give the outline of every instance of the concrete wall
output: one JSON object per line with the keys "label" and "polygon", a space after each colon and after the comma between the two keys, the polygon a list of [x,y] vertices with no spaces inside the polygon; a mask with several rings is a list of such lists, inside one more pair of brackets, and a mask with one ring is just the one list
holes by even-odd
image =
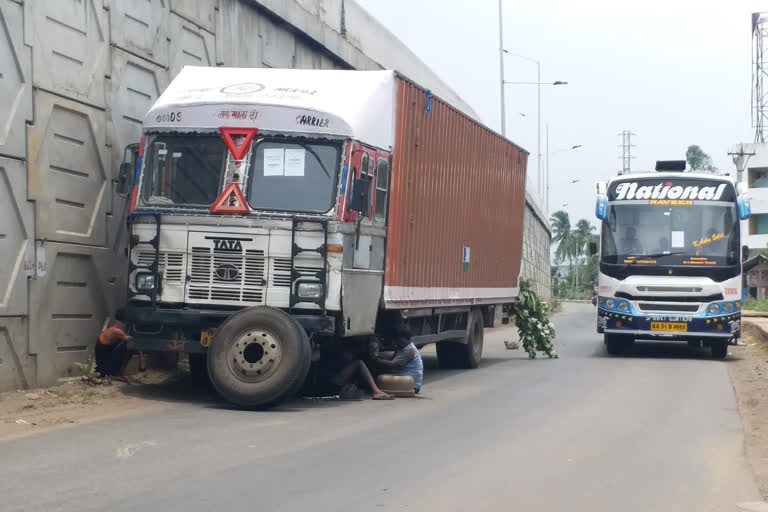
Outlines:
{"label": "concrete wall", "polygon": [[470,115],[477,115],[409,50],[351,0],[0,0],[0,153],[0,390],[49,384],[72,370],[72,362],[85,359],[98,333],[115,307],[124,300],[126,201],[113,193],[124,146],[139,141],[142,119],[146,111],[183,65],[372,69],[395,68]]}
{"label": "concrete wall", "polygon": [[534,195],[526,193],[526,206],[524,214],[521,278],[530,281],[533,289],[540,298],[548,300],[551,296],[551,275],[549,258],[550,254],[551,236],[550,226],[544,211],[540,208]]}

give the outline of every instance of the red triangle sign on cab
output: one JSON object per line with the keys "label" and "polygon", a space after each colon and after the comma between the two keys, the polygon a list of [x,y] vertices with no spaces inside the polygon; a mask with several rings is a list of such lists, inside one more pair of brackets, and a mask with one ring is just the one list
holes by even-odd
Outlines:
{"label": "red triangle sign on cab", "polygon": [[236,183],[231,183],[219,197],[211,208],[211,213],[218,214],[247,214],[251,212],[239,185]]}
{"label": "red triangle sign on cab", "polygon": [[[248,151],[249,146],[254,137],[258,133],[258,128],[230,128],[220,127],[219,130],[234,160],[243,160],[243,159]],[[232,137],[244,137],[238,145]]]}

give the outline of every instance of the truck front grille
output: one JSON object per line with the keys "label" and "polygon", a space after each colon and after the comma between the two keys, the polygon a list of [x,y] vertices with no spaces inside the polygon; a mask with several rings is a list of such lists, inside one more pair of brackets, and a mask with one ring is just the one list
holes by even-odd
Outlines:
{"label": "truck front grille", "polygon": [[241,303],[258,304],[264,302],[265,272],[265,259],[263,250],[247,249],[243,251],[217,251],[209,247],[192,247],[189,271],[189,281],[187,289],[187,298],[188,302],[203,301],[215,301],[221,303]]}
{"label": "truck front grille", "polygon": [[[291,258],[274,258],[272,266],[272,271],[270,275],[272,286],[290,288],[291,284]],[[315,277],[322,281],[322,264],[318,262],[318,265],[313,265],[307,262],[305,258],[297,258],[295,268],[301,277]]]}
{"label": "truck front grille", "polygon": [[[184,254],[175,252],[160,252],[158,264],[162,274],[163,282],[179,284],[183,282],[183,272]],[[148,266],[153,263],[155,256],[154,250],[150,251],[141,251],[137,253],[137,264],[143,266]]]}

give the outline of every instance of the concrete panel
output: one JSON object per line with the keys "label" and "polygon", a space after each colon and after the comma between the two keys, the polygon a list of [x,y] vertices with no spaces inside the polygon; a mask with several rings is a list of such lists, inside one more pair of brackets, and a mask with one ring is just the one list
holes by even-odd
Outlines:
{"label": "concrete panel", "polygon": [[25,2],[24,31],[27,44],[32,46],[33,64],[33,85],[101,108],[105,107],[105,90],[103,80],[108,73],[109,55],[109,28],[102,0],[57,0],[53,9],[50,2],[35,1]]}
{"label": "concrete panel", "polygon": [[86,359],[92,350],[97,336],[115,306],[113,298],[115,294],[116,273],[124,270],[112,265],[110,251],[100,248],[47,242],[42,244],[46,273],[30,283],[30,306],[37,314],[34,322],[30,323],[30,353],[38,356],[37,372],[39,385],[52,384],[57,377],[68,375],[73,371],[72,363]]}
{"label": "concrete panel", "polygon": [[31,49],[23,45],[23,7],[8,0],[0,0],[0,110],[3,114],[0,124],[0,154],[24,159],[26,155],[26,138],[24,123],[32,120],[31,57]]}
{"label": "concrete panel", "polygon": [[33,250],[34,242],[33,230],[34,220],[34,212],[33,203],[27,201],[27,178],[23,161],[0,157],[0,263],[0,316],[28,315],[27,275],[25,267],[25,260],[28,250]]}
{"label": "concrete panel", "polygon": [[12,317],[2,317],[0,321],[0,392],[28,388],[36,385],[35,357],[28,355],[28,331],[26,318]]}
{"label": "concrete panel", "polygon": [[175,14],[171,13],[169,20],[170,34],[170,77],[171,81],[185,65],[210,66],[215,66],[215,39],[213,34],[201,29]]}
{"label": "concrete panel", "polygon": [[323,55],[320,54],[318,50],[309,46],[297,39],[295,40],[295,63],[294,67],[298,69],[323,69]]}
{"label": "concrete panel", "polygon": [[110,0],[109,11],[111,38],[112,44],[167,68],[169,47],[168,40],[168,32],[169,0]]}
{"label": "concrete panel", "polygon": [[342,33],[342,10],[343,0],[295,0],[296,4],[305,10],[312,16],[316,17],[319,21],[331,28],[338,33]]}
{"label": "concrete panel", "polygon": [[167,70],[116,48],[112,48],[112,75],[107,84],[108,107],[107,112],[109,137],[107,144],[111,146],[110,157],[111,177],[116,180],[123,155],[123,151],[127,144],[140,142],[143,118],[161,92],[168,84],[168,74]]}
{"label": "concrete panel", "polygon": [[105,168],[107,164],[105,143],[106,117],[102,111],[37,90],[34,95],[36,117],[35,124],[28,128],[29,159],[28,164],[29,186],[29,198],[36,200],[36,238],[58,241],[97,245],[105,244],[105,214],[109,205],[109,183]]}
{"label": "concrete panel", "polygon": [[259,33],[261,17],[257,10],[250,5],[239,0],[221,0],[220,11],[217,20],[218,24],[216,32],[216,56],[217,65],[232,67],[261,67],[263,62],[262,39]]}
{"label": "concrete panel", "polygon": [[201,27],[213,34],[216,28],[216,9],[219,3],[219,0],[207,0],[203,1],[197,0],[170,0],[171,11]]}
{"label": "concrete panel", "polygon": [[261,28],[260,33],[262,37],[263,57],[263,64],[268,67],[277,68],[290,68],[294,67],[295,44],[295,38],[294,33],[281,26],[277,26],[270,20],[266,18],[262,18]]}

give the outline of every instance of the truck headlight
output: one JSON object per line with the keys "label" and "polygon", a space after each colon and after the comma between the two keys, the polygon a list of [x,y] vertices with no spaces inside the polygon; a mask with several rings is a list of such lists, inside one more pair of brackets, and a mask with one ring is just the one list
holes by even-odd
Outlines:
{"label": "truck headlight", "polygon": [[711,314],[717,314],[720,310],[720,306],[716,303],[712,303],[714,304],[710,304],[708,308],[708,312]]}
{"label": "truck headlight", "polygon": [[151,292],[155,287],[155,278],[154,274],[145,272],[143,273],[137,273],[135,277],[135,287],[138,292],[142,293]]}
{"label": "truck headlight", "polygon": [[624,312],[628,311],[629,309],[629,303],[625,301],[619,301],[618,305],[618,309]]}
{"label": "truck headlight", "polygon": [[605,304],[606,308],[610,309],[614,309],[614,308],[616,304],[614,299],[609,299],[606,299]]}
{"label": "truck headlight", "polygon": [[300,298],[305,298],[316,299],[321,298],[324,290],[323,284],[319,283],[299,283],[297,293]]}
{"label": "truck headlight", "polygon": [[732,312],[734,309],[734,304],[730,302],[723,304],[723,310],[728,313]]}

